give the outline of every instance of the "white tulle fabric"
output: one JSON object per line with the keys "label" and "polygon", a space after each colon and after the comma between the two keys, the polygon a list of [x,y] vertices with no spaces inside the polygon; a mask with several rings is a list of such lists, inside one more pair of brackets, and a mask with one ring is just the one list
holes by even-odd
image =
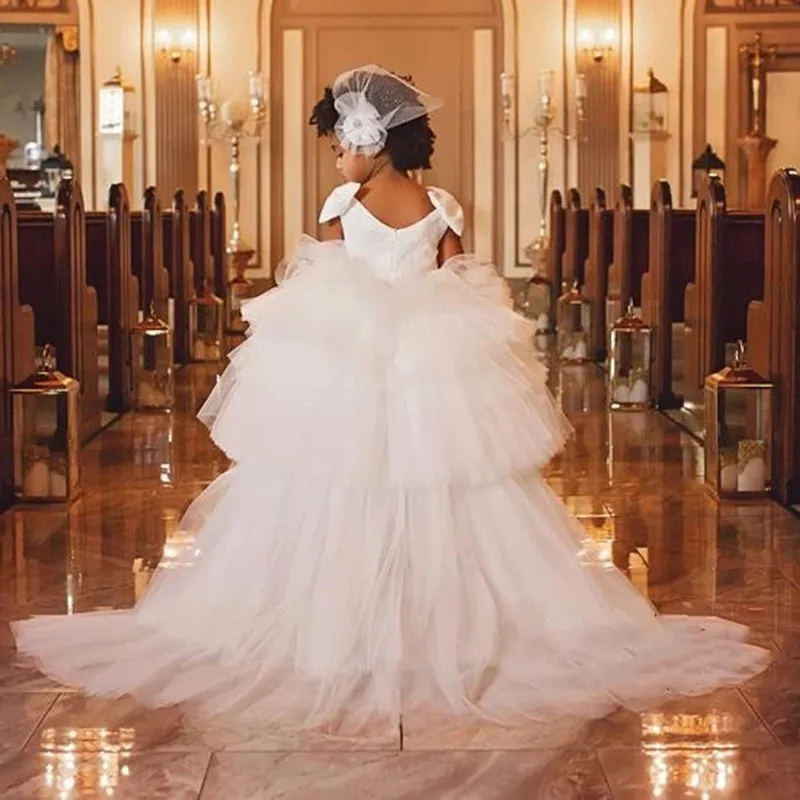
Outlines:
{"label": "white tulle fabric", "polygon": [[460,233],[464,221],[458,204],[446,193],[431,189],[432,213],[414,226],[395,231],[374,218],[356,199],[357,186],[339,188],[323,209],[322,219],[341,218],[344,243],[302,242],[280,287],[248,303],[244,312],[252,328],[199,415],[235,465],[193,502],[180,527],[193,537],[176,561],[160,567],[144,599],[133,610],[35,618],[15,625],[18,649],[56,679],[103,697],[130,694],[151,705],[184,703],[200,712],[310,725],[336,719],[399,715],[414,708],[486,715],[495,720],[597,717],[621,705],[639,709],[675,694],[696,695],[745,680],[767,665],[767,652],[744,642],[745,628],[719,619],[658,616],[622,574],[599,559],[585,535],[537,471],[562,446],[571,429],[545,387],[546,371],[533,355],[532,327],[511,311],[504,283],[490,266],[464,255],[436,270],[437,245],[448,226]]}
{"label": "white tulle fabric", "polygon": [[370,64],[340,74],[333,84],[332,91],[338,118],[335,129],[340,144],[347,150],[366,155],[374,155],[384,148],[389,130],[430,113],[443,105],[441,100],[421,91],[408,81],[374,64]]}

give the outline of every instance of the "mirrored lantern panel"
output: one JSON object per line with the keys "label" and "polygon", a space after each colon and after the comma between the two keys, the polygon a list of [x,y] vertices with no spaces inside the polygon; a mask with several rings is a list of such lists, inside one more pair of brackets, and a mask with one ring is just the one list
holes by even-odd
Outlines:
{"label": "mirrored lantern panel", "polygon": [[606,335],[610,337],[612,331],[615,323],[623,314],[624,310],[619,295],[615,296],[609,296],[606,300]]}
{"label": "mirrored lantern panel", "polygon": [[141,410],[170,410],[174,403],[173,344],[171,331],[167,323],[157,317],[152,305],[147,317],[134,327],[132,344],[133,366],[133,382],[135,393],[135,407]]}
{"label": "mirrored lantern panel", "polygon": [[652,367],[652,329],[635,315],[631,304],[625,316],[618,320],[612,328],[610,339],[609,369],[610,405],[613,410],[644,410],[651,407]]}
{"label": "mirrored lantern panel", "polygon": [[227,290],[225,314],[226,318],[226,330],[231,333],[238,334],[244,333],[247,328],[247,323],[242,316],[242,304],[253,296],[253,284],[244,274],[241,268],[228,283]]}
{"label": "mirrored lantern panel", "polygon": [[589,299],[584,296],[576,282],[572,289],[566,292],[559,298],[557,310],[557,350],[559,358],[563,363],[572,364],[584,363],[590,361],[589,350],[589,342],[591,318],[591,305]]}
{"label": "mirrored lantern panel", "polygon": [[740,356],[732,367],[708,377],[705,384],[705,397],[707,420],[705,447],[706,481],[720,497],[740,498],[762,497],[771,491],[771,480],[773,413],[773,396],[774,386],[745,365]]}
{"label": "mirrored lantern panel", "polygon": [[66,502],[77,496],[80,480],[79,448],[80,444],[79,383],[56,370],[51,349],[45,347],[42,367],[30,377],[10,390],[13,420],[13,446],[15,494],[19,501],[44,502]]}
{"label": "mirrored lantern panel", "polygon": [[223,325],[224,305],[221,299],[208,291],[204,283],[199,294],[190,301],[189,316],[192,360],[199,362],[219,361],[223,354]]}
{"label": "mirrored lantern panel", "polygon": [[536,334],[551,333],[554,327],[551,317],[552,289],[550,281],[536,272],[527,282],[519,298],[519,305],[523,314],[534,323]]}

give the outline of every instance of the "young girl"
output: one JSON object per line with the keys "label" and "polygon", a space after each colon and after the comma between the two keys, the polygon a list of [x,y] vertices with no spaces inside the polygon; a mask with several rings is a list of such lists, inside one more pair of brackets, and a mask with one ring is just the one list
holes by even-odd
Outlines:
{"label": "young girl", "polygon": [[184,703],[206,714],[229,713],[313,725],[347,717],[398,716],[412,708],[484,715],[498,720],[596,717],[623,705],[640,708],[675,694],[699,694],[749,678],[765,666],[768,653],[744,642],[745,628],[719,619],[659,615],[620,572],[603,562],[538,471],[564,443],[571,430],[546,387],[546,370],[533,355],[531,325],[511,311],[505,284],[492,267],[462,253],[463,211],[443,189],[423,188],[406,174],[429,166],[435,140],[427,116],[437,102],[390,73],[371,65],[340,76],[316,107],[311,122],[329,139],[345,182],[330,195],[321,212],[322,242],[304,238],[279,287],[247,304],[250,333],[199,414],[235,465],[196,500],[181,525],[196,536],[171,569],[159,569],[148,592],[133,610],[28,619],[15,625],[18,647],[54,678],[100,696],[132,695],[150,705]]}

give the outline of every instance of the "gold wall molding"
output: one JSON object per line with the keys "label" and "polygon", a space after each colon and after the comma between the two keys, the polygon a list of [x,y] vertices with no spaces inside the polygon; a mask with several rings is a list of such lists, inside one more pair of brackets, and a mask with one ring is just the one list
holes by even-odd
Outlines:
{"label": "gold wall molding", "polygon": [[159,189],[163,201],[167,202],[177,188],[183,189],[188,197],[194,197],[199,188],[198,159],[200,145],[195,80],[198,70],[198,52],[200,12],[198,0],[154,0],[152,20],[153,31],[167,30],[177,39],[190,32],[194,38],[194,45],[182,53],[178,61],[171,60],[169,52],[163,53],[155,37],[151,37],[152,49],[148,56],[154,60],[155,159],[155,184]]}
{"label": "gold wall molding", "polygon": [[620,115],[622,88],[622,0],[576,0],[574,25],[572,35],[577,39],[579,30],[586,28],[599,33],[611,28],[616,34],[615,44],[603,57],[599,63],[595,63],[591,53],[578,46],[575,56],[576,72],[586,75],[588,91],[586,106],[587,124],[587,141],[577,142],[577,186],[586,202],[595,187],[612,188],[620,182],[620,139],[629,132],[622,129]]}
{"label": "gold wall molding", "polygon": [[[270,195],[271,187],[282,181],[282,167],[279,143],[283,125],[276,121],[276,109],[282,109],[282,79],[279,74],[282,66],[274,56],[281,45],[281,26],[276,19],[276,14],[291,18],[284,24],[299,24],[304,18],[324,13],[330,17],[330,4],[321,0],[304,0],[300,3],[293,2],[284,14],[283,3],[270,0],[257,0],[257,22],[261,34],[257,39],[256,68],[269,78],[270,98],[268,131],[256,151],[257,187],[256,199],[258,224],[257,245],[263,265],[275,260],[283,247],[275,242],[283,238],[284,231]],[[492,176],[495,198],[506,198],[504,203],[495,202],[496,216],[491,235],[495,242],[495,253],[505,266],[516,266],[519,238],[516,210],[519,204],[518,158],[516,142],[499,147],[501,126],[499,103],[495,102],[493,121],[496,163]],[[488,13],[497,21],[494,28],[493,79],[499,83],[499,75],[503,70],[515,72],[517,11],[516,0],[466,0],[459,7],[459,16],[475,18],[475,28],[480,28],[479,20],[485,21]],[[434,20],[454,16],[450,0],[414,1],[414,8],[401,13]],[[403,18],[397,6],[385,3],[370,9],[370,16],[384,17],[383,26],[400,22]],[[350,14],[347,7],[336,5],[344,25],[364,26],[363,12]],[[515,196],[510,202],[503,190],[504,185]],[[354,7],[362,8],[360,0],[347,1]],[[475,98],[470,97],[464,109],[471,109]],[[469,54],[469,64],[475,58]]]}

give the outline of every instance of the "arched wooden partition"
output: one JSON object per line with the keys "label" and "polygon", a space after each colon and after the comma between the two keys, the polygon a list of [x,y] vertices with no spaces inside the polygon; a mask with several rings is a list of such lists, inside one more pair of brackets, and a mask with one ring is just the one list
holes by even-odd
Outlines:
{"label": "arched wooden partition", "polygon": [[773,485],[776,496],[786,504],[800,504],[800,353],[800,173],[793,169],[780,169],[773,178],[768,193],[766,222],[764,300],[752,302],[749,307],[747,324],[751,366],[776,384],[776,415],[773,442]]}
{"label": "arched wooden partition", "polygon": [[34,371],[34,324],[32,308],[19,303],[18,243],[17,214],[11,187],[7,178],[0,179],[0,510],[9,505],[13,496],[12,441],[12,419],[9,389]]}
{"label": "arched wooden partition", "polygon": [[452,191],[466,207],[468,226],[464,240],[486,257],[499,253],[501,174],[499,153],[500,131],[496,85],[502,66],[502,9],[501,0],[410,0],[402,5],[390,0],[379,0],[366,4],[358,0],[273,0],[272,9],[270,59],[271,90],[270,171],[270,261],[274,265],[290,251],[300,233],[315,231],[317,210],[326,195],[340,180],[326,142],[319,142],[307,122],[312,105],[338,73],[359,64],[374,62],[401,74],[410,74],[422,89],[446,101],[432,120],[438,136],[434,167],[426,181]]}
{"label": "arched wooden partition", "polygon": [[695,246],[695,279],[687,285],[685,292],[686,336],[686,387],[693,398],[701,392],[706,376],[722,366],[724,361],[724,343],[721,327],[713,324],[720,316],[717,308],[724,300],[719,269],[722,265],[720,254],[722,239],[720,228],[724,222],[726,207],[725,189],[718,177],[714,176],[703,182],[698,192],[696,219]]}

